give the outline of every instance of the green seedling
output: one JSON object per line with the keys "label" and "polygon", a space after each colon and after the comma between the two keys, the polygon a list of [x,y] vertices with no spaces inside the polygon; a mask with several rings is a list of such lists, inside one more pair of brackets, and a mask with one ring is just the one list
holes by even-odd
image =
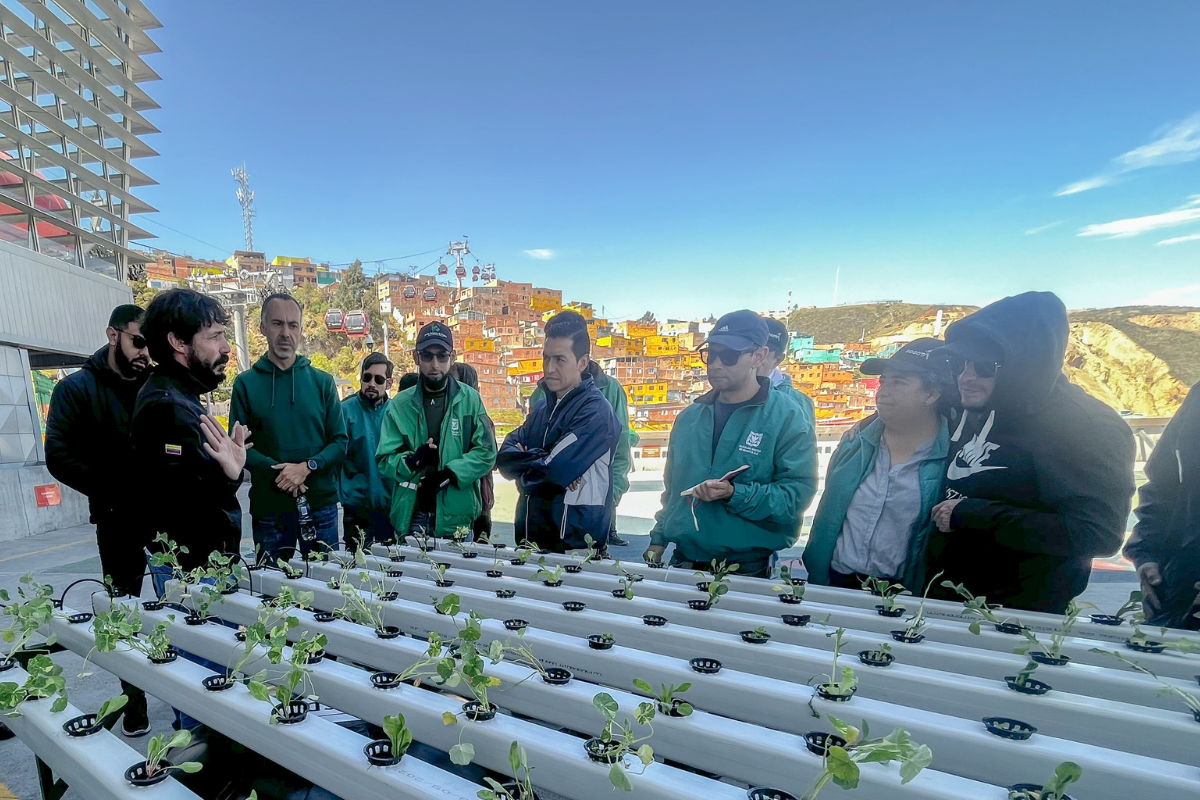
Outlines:
{"label": "green seedling", "polygon": [[400,714],[383,716],[383,730],[391,744],[391,752],[394,757],[403,757],[413,742],[413,733],[406,727],[404,715]]}
{"label": "green seedling", "polygon": [[944,573],[940,571],[929,580],[927,584],[916,613],[906,621],[905,636],[911,638],[922,636],[927,628],[927,622],[924,613],[924,608],[929,592],[937,579],[941,577]]}
{"label": "green seedling", "polygon": [[1083,610],[1096,607],[1090,603],[1079,603],[1073,598],[1069,604],[1060,627],[1052,633],[1049,647],[1044,645],[1030,628],[1023,626],[1021,633],[1028,642],[1014,649],[1014,653],[1023,655],[1032,652],[1039,652],[1056,659],[1061,657],[1064,642],[1070,635],[1076,625]]}
{"label": "green seedling", "polygon": [[596,544],[595,539],[589,534],[585,534],[584,539],[587,550],[587,554],[582,560],[582,564],[597,563],[603,561],[600,548]]}
{"label": "green seedling", "polygon": [[[6,627],[0,631],[0,639],[7,647],[0,661],[9,661],[25,650],[29,642],[56,614],[52,598],[53,592],[52,585],[36,583],[32,572],[20,576],[17,591],[18,600],[14,602],[8,590],[0,588],[0,599],[9,604],[3,610],[3,617],[11,618]],[[50,635],[45,642],[47,646],[55,644],[56,636]]]}
{"label": "green seedling", "polygon": [[869,739],[869,728],[865,719],[860,729],[829,715],[829,720],[839,735],[846,740],[846,746],[831,746],[823,759],[822,770],[813,786],[804,796],[803,800],[815,800],[822,789],[831,782],[846,790],[858,788],[860,778],[860,763],[898,763],[901,783],[906,784],[932,763],[933,755],[929,746],[912,742],[910,734],[902,729],[896,728],[885,738]]}
{"label": "green seedling", "polygon": [[834,641],[831,672],[826,676],[828,680],[822,685],[826,693],[837,696],[843,696],[853,694],[856,689],[858,680],[854,670],[848,666],[842,666],[839,671],[838,663],[841,650],[845,643],[845,627],[839,627],[835,632],[826,633],[826,637],[832,637]]}
{"label": "green seedling", "polygon": [[1033,673],[1036,671],[1039,665],[1037,661],[1028,660],[1026,665],[1015,677],[1014,684],[1017,686],[1025,686]]}
{"label": "green seedling", "polygon": [[1066,789],[1070,784],[1078,781],[1082,775],[1082,768],[1074,762],[1062,762],[1056,768],[1055,773],[1051,780],[1045,783],[1040,791],[1022,790],[1009,791],[1008,800],[1063,800],[1066,796]]}
{"label": "green seedling", "polygon": [[867,654],[869,658],[876,660],[885,660],[891,653],[892,649],[890,643],[883,643],[877,648],[869,650]]}
{"label": "green seedling", "polygon": [[1156,694],[1160,697],[1174,696],[1184,704],[1192,713],[1200,718],[1200,699],[1188,692],[1184,691],[1178,687],[1165,681],[1153,672],[1118,652],[1104,650],[1099,648],[1092,648],[1090,652],[1112,657],[1134,670],[1149,676],[1160,683],[1161,687]]}
{"label": "green seedling", "polygon": [[562,566],[547,567],[546,562],[546,558],[543,556],[538,559],[539,568],[534,574],[529,577],[530,582],[540,580],[551,583],[562,582],[564,571]]}
{"label": "green seedling", "polygon": [[62,668],[54,663],[47,655],[39,654],[30,659],[26,666],[27,677],[24,683],[8,682],[0,683],[0,710],[7,712],[5,716],[15,717],[21,714],[15,710],[23,701],[42,699],[57,695],[50,712],[57,713],[65,709],[68,703],[65,680],[61,674]]}
{"label": "green seedling", "polygon": [[192,735],[188,729],[173,732],[169,738],[165,738],[165,734],[156,735],[149,740],[145,765],[146,778],[151,778],[163,771],[178,770],[185,773],[195,773],[201,770],[202,764],[198,762],[186,762],[176,765],[164,763],[167,755],[171,750],[186,747],[191,743]]}
{"label": "green seedling", "polygon": [[912,594],[901,583],[894,583],[882,578],[868,577],[862,583],[863,588],[878,596],[884,609],[890,611],[897,607],[897,597]]}
{"label": "green seedling", "polygon": [[512,790],[508,788],[491,778],[485,777],[484,781],[491,788],[479,790],[476,797],[480,800],[534,800],[535,795],[531,780],[532,767],[529,766],[527,754],[524,747],[514,740],[510,745],[509,762],[514,782]]}
{"label": "green seedling", "polygon": [[783,565],[780,569],[780,578],[784,581],[784,585],[776,585],[772,586],[772,590],[785,596],[795,597],[797,602],[805,596],[806,584],[793,585],[792,581],[793,573],[791,568]]}
{"label": "green seedling", "polygon": [[642,770],[635,774],[642,774],[654,759],[654,750],[647,742],[653,737],[653,729],[651,723],[655,715],[655,704],[648,702],[639,703],[634,714],[637,723],[649,729],[649,733],[642,737],[636,736],[632,724],[628,718],[619,723],[615,720],[620,709],[614,698],[606,692],[601,692],[593,697],[593,706],[604,716],[605,723],[600,738],[605,743],[616,742],[618,746],[615,754],[616,760],[609,769],[609,780],[616,789],[627,792],[633,789],[627,773],[630,767],[626,764],[626,755],[634,755],[642,765]]}
{"label": "green seedling", "polygon": [[121,711],[126,705],[128,701],[128,696],[122,693],[110,698],[103,703],[97,711],[95,715],[95,724],[102,724],[105,719]]}
{"label": "green seedling", "polygon": [[[691,683],[686,682],[678,686],[662,684],[660,690],[655,690],[647,681],[640,679],[634,679],[633,684],[640,691],[655,698],[662,713],[666,713],[672,709],[677,695],[686,691],[691,687]],[[681,701],[674,711],[680,716],[688,716],[694,711],[693,706],[685,701]]]}
{"label": "green seedling", "polygon": [[[710,607],[715,606],[721,597],[729,592],[729,575],[740,570],[740,564],[735,563],[731,564],[723,560],[719,562],[714,559],[711,563],[713,577],[709,582],[707,593]],[[702,578],[706,577],[705,572],[697,571],[695,575]]]}
{"label": "green seedling", "polygon": [[332,612],[337,617],[379,630],[385,628],[384,613],[384,606],[377,601],[369,600],[358,589],[344,581],[340,586],[339,590],[343,600],[343,605]]}
{"label": "green seedling", "polygon": [[990,605],[983,596],[976,597],[962,584],[955,584],[948,580],[942,582],[941,586],[953,590],[964,598],[964,609],[969,617],[977,617],[969,624],[969,629],[972,634],[979,635],[981,627],[981,620],[995,625],[999,625],[1012,620],[1011,617],[1003,620],[994,613],[994,609],[1001,609],[1000,605]]}

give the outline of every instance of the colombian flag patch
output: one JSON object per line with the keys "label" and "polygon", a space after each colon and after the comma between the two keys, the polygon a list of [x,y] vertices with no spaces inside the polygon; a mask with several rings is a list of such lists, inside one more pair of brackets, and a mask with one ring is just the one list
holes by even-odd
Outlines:
{"label": "colombian flag patch", "polygon": [[182,450],[180,445],[166,444],[165,447],[165,453],[168,455],[178,456],[181,455]]}

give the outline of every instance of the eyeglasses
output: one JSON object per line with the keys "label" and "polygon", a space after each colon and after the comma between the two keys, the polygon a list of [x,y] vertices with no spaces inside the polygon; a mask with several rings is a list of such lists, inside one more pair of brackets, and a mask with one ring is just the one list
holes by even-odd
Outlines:
{"label": "eyeglasses", "polygon": [[382,375],[375,375],[364,373],[361,377],[361,379],[364,384],[373,382],[378,385],[384,385],[388,379]]}
{"label": "eyeglasses", "polygon": [[451,357],[451,353],[444,350],[434,351],[426,350],[419,352],[420,360],[426,363],[431,363],[436,360],[440,362],[448,362]]}
{"label": "eyeglasses", "polygon": [[755,352],[756,348],[751,348],[739,351],[724,347],[717,349],[706,346],[699,349],[699,354],[703,364],[709,364],[710,353],[718,358],[721,363],[727,366],[734,366],[743,355]]}
{"label": "eyeglasses", "polygon": [[145,337],[141,335],[131,333],[125,330],[118,330],[118,334],[124,334],[129,336],[133,345],[137,349],[145,349],[148,343]]}
{"label": "eyeglasses", "polygon": [[986,379],[995,377],[998,371],[1002,366],[1001,362],[978,361],[973,361],[954,355],[949,357],[949,362],[952,373],[956,376],[961,375],[965,370],[967,364],[972,364],[975,373],[977,377]]}

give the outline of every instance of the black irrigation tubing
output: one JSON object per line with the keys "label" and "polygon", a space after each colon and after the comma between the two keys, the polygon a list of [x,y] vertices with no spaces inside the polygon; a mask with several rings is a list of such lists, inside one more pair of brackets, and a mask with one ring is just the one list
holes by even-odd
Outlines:
{"label": "black irrigation tubing", "polygon": [[253,577],[251,566],[244,556],[239,552],[223,552],[221,555],[233,558],[242,563],[246,568],[250,595],[254,596]]}
{"label": "black irrigation tubing", "polygon": [[75,581],[67,586],[63,591],[60,597],[52,602],[56,608],[61,610],[64,606],[66,596],[70,589],[77,585],[84,583],[95,583],[103,587],[110,598],[116,597],[112,587],[102,581],[91,578],[84,578]]}

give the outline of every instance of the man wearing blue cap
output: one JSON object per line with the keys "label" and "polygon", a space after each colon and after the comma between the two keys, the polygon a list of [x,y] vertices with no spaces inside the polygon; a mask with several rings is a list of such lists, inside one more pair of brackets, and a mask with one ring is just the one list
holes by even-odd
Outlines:
{"label": "man wearing blue cap", "polygon": [[804,512],[815,495],[818,480],[815,429],[799,403],[772,389],[770,379],[757,376],[757,370],[768,357],[768,329],[764,320],[752,311],[742,310],[723,315],[701,349],[712,390],[679,415],[670,437],[662,500],[645,557],[651,561],[661,559],[668,543],[675,542],[672,565],[687,568],[706,568],[713,559],[738,564],[742,575],[769,577],[775,553],[796,543]]}

